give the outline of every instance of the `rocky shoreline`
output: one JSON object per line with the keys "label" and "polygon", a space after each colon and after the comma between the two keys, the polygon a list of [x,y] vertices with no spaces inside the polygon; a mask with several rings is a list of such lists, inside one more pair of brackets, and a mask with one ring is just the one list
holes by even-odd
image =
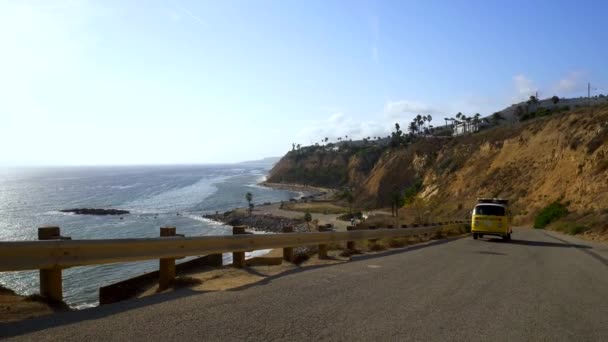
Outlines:
{"label": "rocky shoreline", "polygon": [[206,215],[202,217],[233,226],[242,225],[247,226],[254,230],[259,231],[278,233],[282,232],[283,228],[287,226],[293,227],[294,231],[301,232],[309,231],[308,230],[303,219],[294,219],[269,215],[264,215],[254,214],[250,215],[236,211],[231,211],[223,213]]}

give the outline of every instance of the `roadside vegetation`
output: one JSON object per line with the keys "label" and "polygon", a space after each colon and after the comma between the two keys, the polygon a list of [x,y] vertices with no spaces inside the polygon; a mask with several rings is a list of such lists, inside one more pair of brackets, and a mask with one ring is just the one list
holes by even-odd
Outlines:
{"label": "roadside vegetation", "polygon": [[556,201],[541,210],[537,215],[534,221],[534,225],[533,225],[535,229],[544,229],[548,225],[553,222],[567,215],[568,213],[567,204],[563,204],[558,201]]}

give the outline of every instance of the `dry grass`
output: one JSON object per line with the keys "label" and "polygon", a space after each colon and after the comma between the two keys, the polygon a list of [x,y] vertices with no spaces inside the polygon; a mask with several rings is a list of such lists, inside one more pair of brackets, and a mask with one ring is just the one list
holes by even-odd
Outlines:
{"label": "dry grass", "polygon": [[375,241],[368,241],[367,245],[367,249],[374,252],[386,250],[387,248],[387,246],[383,243],[382,243],[377,240]]}
{"label": "dry grass", "polygon": [[349,211],[349,209],[332,202],[316,202],[300,203],[296,203],[286,202],[283,206],[283,210],[289,210],[294,211],[315,213],[322,214],[340,214],[345,213]]}

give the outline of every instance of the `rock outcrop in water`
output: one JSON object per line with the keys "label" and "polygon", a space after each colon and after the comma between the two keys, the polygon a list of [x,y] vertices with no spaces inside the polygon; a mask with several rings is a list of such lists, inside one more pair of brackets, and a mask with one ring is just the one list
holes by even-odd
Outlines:
{"label": "rock outcrop in water", "polygon": [[85,208],[75,208],[73,209],[68,209],[60,210],[60,212],[69,213],[73,213],[79,215],[98,215],[102,216],[105,215],[120,215],[129,214],[130,212],[126,210],[114,209],[107,209]]}
{"label": "rock outcrop in water", "polygon": [[204,217],[213,220],[234,226],[239,225],[245,225],[255,230],[269,232],[282,232],[283,227],[290,226],[294,227],[294,231],[299,232],[307,231],[305,223],[302,219],[293,219],[268,215],[248,215],[241,213],[232,211],[224,214],[204,215]]}

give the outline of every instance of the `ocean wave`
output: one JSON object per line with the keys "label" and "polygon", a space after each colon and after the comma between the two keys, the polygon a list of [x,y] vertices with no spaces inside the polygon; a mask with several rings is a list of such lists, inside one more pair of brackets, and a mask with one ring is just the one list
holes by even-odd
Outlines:
{"label": "ocean wave", "polygon": [[139,183],[134,183],[136,184],[126,185],[117,185],[109,186],[109,188],[114,189],[127,189],[135,187],[139,185]]}
{"label": "ocean wave", "polygon": [[149,197],[137,199],[122,205],[125,207],[131,208],[137,212],[142,212],[171,213],[182,212],[192,208],[206,198],[213,195],[218,189],[215,184],[221,182],[231,176],[221,176],[212,178],[202,178],[197,182],[184,187],[174,188],[156,195]]}

